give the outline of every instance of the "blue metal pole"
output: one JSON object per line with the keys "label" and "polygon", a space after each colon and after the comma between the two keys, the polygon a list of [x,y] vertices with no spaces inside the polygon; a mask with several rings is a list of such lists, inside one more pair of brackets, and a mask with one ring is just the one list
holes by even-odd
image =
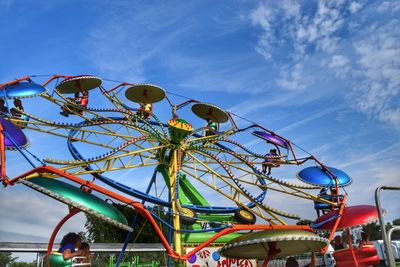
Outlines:
{"label": "blue metal pole", "polygon": [[[132,237],[133,233],[133,231],[131,232],[129,232],[126,238],[122,249],[119,254],[118,258],[116,262],[115,267],[119,267],[120,263],[122,260],[123,256],[128,244]],[[147,194],[150,192],[152,185],[154,182],[156,177],[157,171],[158,170],[155,170],[152,177],[150,182],[146,191],[146,195]],[[135,228],[139,220],[139,216],[137,212],[130,228]],[[143,199],[142,204],[146,203],[145,202]]]}

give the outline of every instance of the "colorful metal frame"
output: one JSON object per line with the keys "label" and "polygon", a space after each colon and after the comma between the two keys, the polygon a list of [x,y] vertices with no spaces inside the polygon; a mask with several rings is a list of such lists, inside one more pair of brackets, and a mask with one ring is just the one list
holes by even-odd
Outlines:
{"label": "colorful metal frame", "polygon": [[[196,115],[220,123],[230,121],[229,125],[211,135],[205,134],[209,127],[192,128],[182,131],[172,124],[163,123],[154,113],[146,120],[136,114],[136,110],[128,107],[120,98],[119,92],[127,88],[128,100],[141,101],[135,95],[159,87],[153,86],[142,86],[124,82],[107,90],[102,87],[101,79],[93,76],[75,76],[55,75],[42,84],[43,88],[63,78],[51,95],[43,91],[39,96],[53,105],[62,107],[67,104],[71,106],[70,113],[83,121],[76,123],[63,123],[36,116],[27,110],[22,113],[30,119],[25,129],[63,138],[67,140],[67,146],[74,160],[68,160],[45,158],[42,165],[11,179],[6,177],[5,140],[14,140],[18,135],[7,130],[7,123],[16,121],[10,116],[0,120],[1,174],[3,184],[11,186],[20,181],[28,180],[38,175],[48,177],[43,179],[66,179],[77,184],[86,192],[96,191],[103,196],[125,203],[138,211],[151,225],[172,258],[185,261],[203,248],[218,240],[225,243],[236,237],[242,231],[288,231],[297,230],[313,232],[309,226],[287,225],[285,218],[300,219],[298,215],[278,210],[268,204],[267,192],[272,191],[310,201],[325,204],[339,216],[330,219],[332,232],[329,241],[340,224],[348,194],[339,192],[343,185],[342,178],[335,169],[328,168],[312,155],[304,158],[298,158],[293,145],[289,140],[257,124],[253,124],[244,128],[238,128],[234,119],[235,115],[213,105],[201,103],[195,100],[191,100],[178,104],[173,104],[170,98],[164,92],[144,102],[157,102],[165,98],[171,106],[172,120],[181,121],[177,116],[180,109],[195,102],[192,108]],[[287,155],[281,156],[281,166],[290,165],[302,165],[308,162],[314,162],[330,180],[330,184],[325,184],[317,177],[311,174],[309,184],[293,183],[264,174],[260,169],[265,157],[252,151],[235,140],[236,135],[245,134],[249,131],[253,131],[270,143],[287,149]],[[107,173],[124,171],[129,169],[150,169],[155,171],[146,192],[135,189],[112,179]],[[77,88],[81,90],[93,90],[106,98],[111,106],[107,108],[82,107],[69,101],[63,94],[76,92]],[[257,225],[239,224],[233,216],[239,209],[258,217]],[[170,222],[163,221],[147,209],[144,203],[166,207],[171,218]],[[230,206],[219,206],[211,203],[204,195],[203,189],[209,190],[233,204]],[[12,87],[17,89],[19,84],[33,81],[27,76],[1,85],[0,90]],[[89,146],[103,150],[102,154],[95,154],[89,157],[83,157],[82,149]],[[309,192],[311,190],[320,190],[322,186],[329,188],[332,198],[325,198]],[[183,253],[182,247],[189,239],[198,242],[197,247],[189,253]],[[173,235],[172,240],[168,240],[160,229],[159,223],[165,224]],[[163,196],[151,192],[157,183],[163,185],[167,193]],[[189,214],[195,215],[191,220],[195,223],[187,227],[183,221]],[[97,185],[95,178],[110,186],[111,190]],[[207,117],[207,109],[217,114],[216,118]],[[89,180],[81,179],[87,175],[92,175],[95,179]],[[24,155],[23,146],[16,145],[20,152]],[[202,223],[210,224],[207,229],[203,229]],[[80,84],[80,89],[74,84],[77,80]],[[120,193],[128,194],[128,198]],[[276,254],[272,253],[270,259]]]}

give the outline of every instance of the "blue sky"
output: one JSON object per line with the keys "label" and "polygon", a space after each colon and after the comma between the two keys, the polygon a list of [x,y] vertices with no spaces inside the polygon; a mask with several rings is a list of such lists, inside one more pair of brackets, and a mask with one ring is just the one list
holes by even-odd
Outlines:
{"label": "blue sky", "polygon": [[[327,165],[342,169],[353,177],[354,183],[346,189],[350,193],[349,204],[374,204],[374,189],[379,185],[400,185],[400,5],[398,1],[149,1],[27,1],[0,0],[0,83],[22,76],[60,73],[70,75],[91,74],[108,79],[138,83],[143,82],[156,84],[171,92],[215,104],[249,120],[254,121],[282,135],[313,154]],[[0,232],[3,239],[13,238],[4,232],[28,233],[26,226],[36,227],[34,238],[47,238],[51,230],[47,229],[63,216],[65,210],[57,204],[32,192],[26,192],[16,199],[11,190],[0,190]],[[399,194],[384,193],[384,205],[388,206],[388,219],[400,217]],[[25,203],[24,198],[40,200],[36,211]],[[11,214],[15,200],[21,205],[23,215]],[[305,217],[311,218],[314,213],[309,202]],[[261,149],[254,141],[250,146],[254,150]],[[65,229],[77,231],[73,223]],[[238,119],[239,125],[247,125],[246,121]],[[33,108],[35,102],[29,102],[26,107]],[[46,216],[43,222],[34,216]],[[302,211],[304,206],[300,204],[296,209]],[[287,179],[295,179],[294,173]],[[48,156],[42,151],[41,157]]]}

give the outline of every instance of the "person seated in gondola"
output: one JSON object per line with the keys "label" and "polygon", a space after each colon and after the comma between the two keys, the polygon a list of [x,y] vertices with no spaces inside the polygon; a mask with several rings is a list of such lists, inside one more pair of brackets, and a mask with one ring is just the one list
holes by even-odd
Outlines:
{"label": "person seated in gondola", "polygon": [[[82,96],[80,96],[80,92],[76,92],[73,98],[67,98],[67,100],[76,105],[67,104],[61,107],[62,111],[60,114],[68,118],[69,114],[72,114],[71,111],[75,111],[80,114],[83,114],[83,110],[79,107],[85,108],[87,107],[89,99],[89,92],[87,91],[82,91]],[[78,110],[77,107],[75,105],[79,106]]]}
{"label": "person seated in gondola", "polygon": [[5,104],[5,100],[2,98],[0,98],[0,116],[5,117],[8,115],[9,111],[8,107]]}
{"label": "person seated in gondola", "polygon": [[89,91],[82,91],[82,97],[80,99],[80,106],[84,108],[86,108],[88,104],[89,98]]}
{"label": "person seated in gondola", "polygon": [[[329,208],[327,204],[316,201],[314,201],[314,206],[316,210],[318,218],[319,216],[320,218],[320,211],[322,211],[322,215],[326,213],[325,209],[327,209]],[[318,193],[318,197],[323,198],[327,196],[327,188],[321,188],[320,192]]]}
{"label": "person seated in gondola", "polygon": [[90,249],[90,245],[86,242],[82,242],[80,248],[81,251],[82,249],[82,260],[81,258],[80,263],[82,263],[82,266],[90,266],[91,264],[92,255]]}
{"label": "person seated in gondola", "polygon": [[342,240],[342,236],[340,235],[336,235],[333,240],[332,245],[335,250],[339,250],[347,248],[347,247]]}
{"label": "person seated in gondola", "polygon": [[361,240],[358,247],[360,249],[367,247],[372,247],[374,246],[373,242],[369,240],[369,234],[365,232],[361,232]]}
{"label": "person seated in gondola", "polygon": [[152,103],[146,103],[148,104],[143,103],[139,103],[140,106],[136,113],[136,115],[144,119],[149,119],[153,112],[153,107]]}
{"label": "person seated in gondola", "polygon": [[268,152],[265,156],[264,155],[265,159],[262,165],[262,173],[268,175],[272,174],[271,173],[271,168],[274,167],[279,167],[281,163],[281,161],[276,149],[270,149],[269,154]]}
{"label": "person seated in gondola", "polygon": [[211,136],[216,134],[218,130],[218,126],[219,126],[218,124],[214,122],[209,119],[207,119],[207,124],[208,130],[206,130],[205,135],[206,136]]}
{"label": "person seated in gondola", "polygon": [[[25,115],[23,113],[24,109],[22,103],[23,102],[19,99],[15,99],[14,102],[14,108],[11,108],[10,111],[12,118],[19,120],[22,120],[27,121],[29,118]],[[19,128],[23,129],[25,128],[27,123],[25,122],[15,122],[15,123]]]}
{"label": "person seated in gondola", "polygon": [[[58,252],[62,253],[63,257],[64,260],[68,260],[74,257],[85,255],[82,249],[80,249],[81,243],[81,239],[79,235],[71,232],[71,233],[66,234],[62,239],[62,240],[60,244],[60,248]],[[76,248],[80,248],[77,251]]]}

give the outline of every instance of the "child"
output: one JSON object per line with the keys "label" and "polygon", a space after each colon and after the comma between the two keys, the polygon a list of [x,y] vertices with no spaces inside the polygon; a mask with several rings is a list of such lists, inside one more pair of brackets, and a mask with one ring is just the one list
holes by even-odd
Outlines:
{"label": "child", "polygon": [[143,103],[139,103],[140,107],[137,111],[136,115],[143,118],[144,119],[149,119],[152,114],[153,110],[153,106],[152,103],[146,103],[148,104]]}
{"label": "child", "polygon": [[374,246],[373,242],[369,240],[369,234],[365,232],[361,232],[361,240],[359,244],[359,249],[361,249],[367,247],[372,247]]}
{"label": "child", "polygon": [[[74,96],[74,98],[67,98],[68,101],[73,103],[78,106],[85,108],[86,108],[88,103],[89,97],[89,92],[87,91],[82,91],[82,97],[80,96],[80,92],[76,92]],[[73,113],[70,112],[73,111],[74,111],[82,115],[83,114],[83,110],[67,103],[67,104],[61,107],[62,111],[60,114],[66,117],[70,116],[68,115]]]}
{"label": "child", "polygon": [[0,98],[0,110],[1,114],[0,115],[4,117],[8,115],[7,114],[9,113],[9,111],[6,105],[5,104],[5,100],[2,98]]}
{"label": "child", "polygon": [[82,250],[83,252],[82,256],[84,257],[81,262],[84,263],[88,263],[84,265],[86,266],[90,266],[91,264],[91,260],[92,256],[90,250],[90,245],[88,243],[84,242],[82,242],[80,248],[81,252]]}
{"label": "child", "polygon": [[[29,117],[28,117],[22,113],[24,110],[22,103],[23,102],[19,99],[15,99],[14,102],[14,108],[11,108],[10,111],[12,118],[19,120],[21,120],[28,121]],[[19,128],[23,129],[26,127],[27,123],[21,122],[15,122],[15,123]]]}
{"label": "child", "polygon": [[262,172],[263,174],[270,175],[271,173],[271,168],[274,167],[279,167],[281,162],[279,156],[278,158],[277,150],[275,149],[270,149],[270,152],[265,155],[265,159],[262,165]]}
{"label": "child", "polygon": [[64,236],[60,244],[60,249],[57,251],[63,254],[64,261],[70,259],[74,257],[81,256],[83,252],[80,248],[77,252],[74,248],[82,246],[81,245],[81,239],[79,235],[75,233],[68,233],[68,234]]}

